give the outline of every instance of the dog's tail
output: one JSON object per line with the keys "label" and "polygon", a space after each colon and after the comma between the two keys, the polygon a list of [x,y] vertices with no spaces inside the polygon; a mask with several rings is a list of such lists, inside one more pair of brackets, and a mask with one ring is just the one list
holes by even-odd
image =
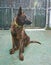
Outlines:
{"label": "dog's tail", "polygon": [[42,44],[40,42],[36,41],[30,41],[30,43],[35,43]]}

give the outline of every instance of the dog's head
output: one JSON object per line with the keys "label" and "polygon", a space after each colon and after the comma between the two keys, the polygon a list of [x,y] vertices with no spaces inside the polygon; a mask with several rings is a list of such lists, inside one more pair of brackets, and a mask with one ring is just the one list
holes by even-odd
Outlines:
{"label": "dog's head", "polygon": [[30,25],[32,23],[27,17],[23,11],[22,13],[22,8],[20,7],[18,11],[18,14],[16,20],[17,24],[22,26],[26,24],[26,25]]}

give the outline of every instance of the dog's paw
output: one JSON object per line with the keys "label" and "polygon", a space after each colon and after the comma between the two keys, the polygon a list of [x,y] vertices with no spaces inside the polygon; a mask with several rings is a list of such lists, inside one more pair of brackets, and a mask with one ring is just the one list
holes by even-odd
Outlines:
{"label": "dog's paw", "polygon": [[22,62],[24,59],[24,57],[22,53],[19,55],[19,58]]}
{"label": "dog's paw", "polygon": [[15,51],[19,49],[20,48],[14,48]]}
{"label": "dog's paw", "polygon": [[8,50],[11,51],[13,49]]}
{"label": "dog's paw", "polygon": [[14,49],[11,49],[10,52],[10,54],[14,54],[15,50],[14,52]]}
{"label": "dog's paw", "polygon": [[22,49],[22,53],[24,53],[24,49]]}

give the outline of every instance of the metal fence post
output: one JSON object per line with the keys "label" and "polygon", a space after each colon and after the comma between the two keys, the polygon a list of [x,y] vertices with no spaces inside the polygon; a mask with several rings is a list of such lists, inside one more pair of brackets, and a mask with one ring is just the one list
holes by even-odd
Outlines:
{"label": "metal fence post", "polygon": [[11,7],[11,19],[13,23],[13,7]]}
{"label": "metal fence post", "polygon": [[45,29],[49,28],[48,27],[48,0],[47,0],[46,11],[46,24]]}

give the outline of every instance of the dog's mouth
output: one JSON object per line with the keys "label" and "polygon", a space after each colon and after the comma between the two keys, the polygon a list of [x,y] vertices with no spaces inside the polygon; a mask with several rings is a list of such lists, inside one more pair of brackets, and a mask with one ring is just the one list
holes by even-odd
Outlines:
{"label": "dog's mouth", "polygon": [[24,23],[24,24],[29,25],[32,23],[30,20],[26,19]]}
{"label": "dog's mouth", "polygon": [[17,22],[19,26],[20,25],[21,26],[26,25],[30,25],[32,22],[30,20],[26,19],[27,20],[22,20]]}

